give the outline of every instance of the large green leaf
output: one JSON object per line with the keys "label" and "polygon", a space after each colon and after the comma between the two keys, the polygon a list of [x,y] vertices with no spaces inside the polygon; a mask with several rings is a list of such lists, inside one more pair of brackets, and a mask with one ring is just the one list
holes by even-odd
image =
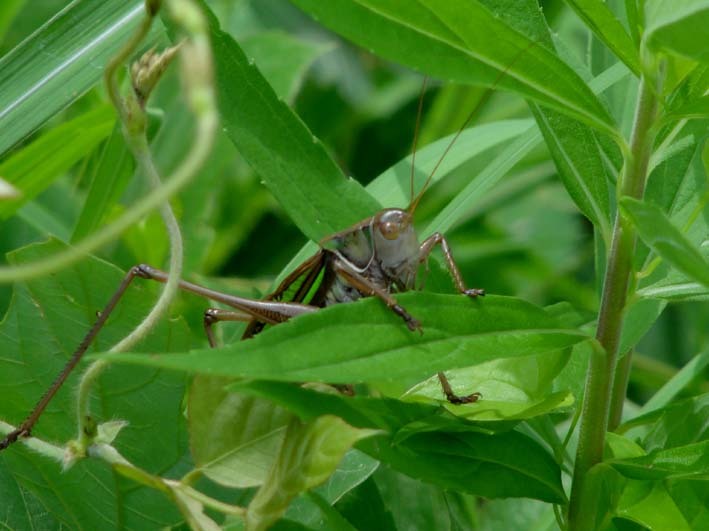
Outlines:
{"label": "large green leaf", "polygon": [[282,441],[291,415],[283,409],[265,400],[227,392],[224,388],[228,381],[222,378],[206,377],[196,377],[190,389],[188,406],[191,447],[196,468],[214,481],[223,485],[235,487],[259,486],[264,482]]}
{"label": "large green leaf", "polygon": [[382,56],[443,79],[467,83],[494,84],[517,92],[602,130],[612,131],[612,121],[607,112],[582,80],[552,52],[517,31],[479,2],[462,0],[423,0],[419,2],[372,0],[336,0],[325,2],[310,0],[292,0],[295,4],[325,25],[361,46]]}
{"label": "large green leaf", "polygon": [[305,424],[294,418],[289,424],[278,457],[271,469],[268,477],[248,506],[246,517],[246,528],[255,531],[269,528],[285,511],[291,500],[299,493],[310,489],[324,482],[335,470],[340,461],[353,444],[358,441],[376,434],[375,430],[353,428],[338,417],[330,416],[323,416]]}
{"label": "large green leaf", "polygon": [[355,180],[346,179],[320,142],[278,96],[230,35],[220,31],[212,19],[211,39],[216,63],[219,108],[226,132],[242,154],[262,178],[269,189],[291,216],[293,221],[304,234],[315,241],[344,228],[371,215],[381,207],[363,189]]}
{"label": "large green leaf", "polygon": [[[17,286],[11,307],[0,326],[0,393],[5,397],[0,403],[0,418],[17,425],[52,382],[124,275],[115,267],[95,258],[91,258],[62,272]],[[47,526],[92,529],[118,526],[120,521],[128,527],[170,525],[179,521],[179,514],[160,493],[120,481],[105,463],[90,460],[78,462],[69,472],[62,472],[60,464],[31,453],[18,442],[0,455],[0,492],[22,489],[23,498],[12,512],[32,514],[41,506]],[[131,422],[120,434],[114,445],[131,461],[149,470],[168,473],[180,467],[187,451],[180,400],[184,392],[184,379],[173,374],[133,369],[108,371],[100,377],[94,391],[91,409],[97,420],[125,419]],[[64,442],[75,435],[75,387],[77,372],[55,398],[33,431],[34,435],[46,440]],[[105,350],[132,329],[147,311],[156,292],[153,286],[143,285],[128,293],[97,340],[97,349]],[[173,323],[163,323],[140,348],[173,350],[185,349],[189,345],[184,324],[178,321]],[[65,246],[55,242],[24,248],[11,256],[13,262],[20,263],[41,259],[61,251]]]}
{"label": "large green leaf", "polygon": [[345,383],[395,380],[399,378],[423,378],[441,370],[472,365],[493,359],[522,356],[549,352],[573,345],[586,337],[583,333],[563,326],[540,308],[519,299],[503,297],[488,297],[484,300],[473,301],[460,295],[442,295],[423,293],[408,293],[398,296],[399,303],[422,323],[423,333],[412,332],[380,301],[370,298],[355,303],[338,305],[306,315],[272,328],[252,339],[217,349],[201,350],[180,354],[144,356],[133,354],[108,355],[110,360],[156,366],[206,374],[281,380]]}
{"label": "large green leaf", "polygon": [[143,15],[143,2],[139,0],[109,0],[97,3],[90,0],[78,0],[71,3],[53,18],[0,60],[0,119],[3,125],[0,129],[0,156],[44,123],[49,118],[78,98],[100,79],[104,63],[114,54],[137,25]]}
{"label": "large green leaf", "polygon": [[[306,420],[325,414],[338,415],[354,426],[385,430],[390,435],[359,443],[357,447],[405,474],[451,489],[492,497],[521,496],[533,497],[549,501],[563,499],[558,466],[547,452],[536,442],[518,432],[506,430],[500,433],[494,433],[477,424],[451,416],[443,410],[429,405],[407,403],[389,399],[349,398],[329,393],[325,394],[281,383],[256,382],[235,385],[234,388],[268,398],[289,409]],[[463,408],[476,408],[474,404]]]}

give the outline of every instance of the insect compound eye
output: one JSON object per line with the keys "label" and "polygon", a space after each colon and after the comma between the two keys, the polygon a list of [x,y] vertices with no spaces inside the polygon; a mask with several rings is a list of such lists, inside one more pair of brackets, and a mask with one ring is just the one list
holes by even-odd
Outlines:
{"label": "insect compound eye", "polygon": [[379,230],[383,237],[388,240],[392,240],[396,239],[399,235],[400,231],[400,224],[396,222],[392,221],[385,221],[380,223]]}

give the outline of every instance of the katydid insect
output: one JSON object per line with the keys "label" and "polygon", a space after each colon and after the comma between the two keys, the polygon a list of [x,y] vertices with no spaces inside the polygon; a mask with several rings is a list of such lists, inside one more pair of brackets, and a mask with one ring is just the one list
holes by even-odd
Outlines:
{"label": "katydid insect", "polygon": [[[218,321],[243,321],[249,323],[242,337],[246,339],[256,335],[267,325],[274,325],[324,307],[372,296],[379,298],[413,331],[422,331],[422,324],[396,301],[395,294],[414,289],[418,268],[427,261],[434,247],[440,245],[448,269],[458,291],[466,297],[476,298],[485,294],[484,290],[467,288],[445,237],[437,232],[419,243],[413,224],[416,207],[446,154],[486,100],[490,92],[478,102],[445,150],[417,195],[413,195],[413,180],[417,138],[425,88],[424,80],[419,101],[417,122],[413,145],[411,181],[411,201],[407,209],[391,208],[385,209],[321,241],[319,250],[290,273],[274,292],[260,300],[234,296],[185,281],[178,283],[181,289],[228,306],[233,309],[208,308],[204,315],[204,327],[210,346],[216,345],[212,327]],[[28,436],[45,408],[81,359],[134,278],[138,277],[164,282],[168,279],[167,273],[147,265],[139,265],[131,268],[63,369],[26,419],[0,442],[1,451],[21,437]],[[453,391],[444,373],[438,375],[446,399],[453,404],[474,403],[482,397],[478,392],[460,396]],[[534,46],[536,42],[520,52],[492,85],[493,89],[518,57]]]}

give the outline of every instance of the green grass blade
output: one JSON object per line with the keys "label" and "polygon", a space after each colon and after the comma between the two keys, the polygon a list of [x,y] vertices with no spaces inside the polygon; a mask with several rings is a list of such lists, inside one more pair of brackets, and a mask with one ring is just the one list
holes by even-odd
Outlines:
{"label": "green grass blade", "polygon": [[143,13],[143,2],[139,0],[108,0],[100,2],[89,0],[79,0],[73,2],[9,53],[0,59],[0,156],[92,87],[102,75],[102,66],[117,50],[136,26]]}
{"label": "green grass blade", "polygon": [[0,174],[23,193],[18,199],[0,202],[0,219],[6,219],[17,211],[21,206],[44,190],[53,182],[86,156],[101,142],[108,136],[115,122],[115,112],[110,105],[102,105],[58,126],[39,137],[33,142],[15,153],[0,165]]}

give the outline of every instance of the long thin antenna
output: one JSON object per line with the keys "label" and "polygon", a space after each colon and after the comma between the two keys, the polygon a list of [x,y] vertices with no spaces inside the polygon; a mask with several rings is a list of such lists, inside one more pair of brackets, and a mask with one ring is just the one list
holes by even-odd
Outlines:
{"label": "long thin antenna", "polygon": [[[489,89],[483,95],[467,117],[459,129],[438,160],[418,194],[412,199],[408,209],[409,213],[413,215],[417,206],[430,183],[434,175],[442,163],[448,153],[460,136],[470,123],[481,108],[489,99],[493,93],[501,79],[506,75],[519,58],[540,42],[535,40],[518,52],[511,62],[498,75]],[[413,165],[412,167],[412,183],[413,181]],[[417,129],[416,135],[419,133]],[[412,166],[413,164],[413,156],[412,158]]]}
{"label": "long thin antenna", "polygon": [[414,187],[415,165],[415,159],[422,114],[423,103],[428,76],[425,76],[423,80],[419,97],[418,104],[417,114],[412,147],[411,172],[410,175],[410,202],[413,202],[414,198]]}

